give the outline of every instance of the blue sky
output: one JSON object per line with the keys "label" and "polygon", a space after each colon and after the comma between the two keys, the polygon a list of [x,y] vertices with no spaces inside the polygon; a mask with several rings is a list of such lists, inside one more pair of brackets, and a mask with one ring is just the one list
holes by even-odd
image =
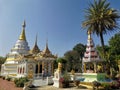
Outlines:
{"label": "blue sky", "polygon": [[[87,37],[86,32],[87,31],[82,28],[82,22],[84,19],[84,14],[85,16],[84,9],[88,7],[88,3],[94,1],[92,0],[0,0],[0,56],[5,56],[8,52],[9,54],[10,50],[14,45],[18,39],[19,36],[21,32],[23,20],[24,21],[25,19],[26,23],[26,35],[28,43],[31,49],[33,46],[35,41],[36,33],[38,36],[38,45],[41,51],[42,50],[44,49],[46,42],[47,37],[48,39],[49,48],[53,54],[58,54],[59,56],[63,56],[65,52],[72,49],[76,44],[81,43],[86,44],[87,42]],[[111,3],[111,7],[112,7],[120,11],[120,4],[119,6],[120,1],[118,0],[107,0]],[[112,37],[116,32],[112,33],[104,36],[105,42],[105,44],[107,44],[110,37]],[[93,38],[96,45],[100,43],[99,39],[100,38],[93,34]]]}

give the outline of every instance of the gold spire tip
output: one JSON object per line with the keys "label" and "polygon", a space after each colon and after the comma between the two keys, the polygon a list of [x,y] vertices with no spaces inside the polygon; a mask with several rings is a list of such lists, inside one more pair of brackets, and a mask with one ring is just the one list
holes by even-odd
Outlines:
{"label": "gold spire tip", "polygon": [[25,25],[26,27],[25,19],[22,25],[23,28],[19,38],[19,40],[26,40],[25,29]]}

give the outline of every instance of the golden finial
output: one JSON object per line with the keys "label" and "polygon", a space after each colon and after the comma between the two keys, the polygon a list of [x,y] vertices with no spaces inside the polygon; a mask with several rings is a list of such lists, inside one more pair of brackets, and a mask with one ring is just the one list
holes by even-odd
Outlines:
{"label": "golden finial", "polygon": [[22,31],[20,35],[19,40],[26,40],[25,31],[25,29],[26,25],[25,20],[22,25],[23,29],[22,27]]}

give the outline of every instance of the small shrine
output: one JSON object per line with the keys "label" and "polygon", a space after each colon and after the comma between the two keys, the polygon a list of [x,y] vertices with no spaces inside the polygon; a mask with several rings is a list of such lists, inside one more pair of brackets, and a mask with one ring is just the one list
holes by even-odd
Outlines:
{"label": "small shrine", "polygon": [[61,87],[60,79],[62,78],[62,73],[61,68],[62,70],[62,64],[60,63],[58,63],[58,67],[56,71],[55,70],[54,75],[53,82],[54,82],[53,86],[59,88]]}
{"label": "small shrine", "polygon": [[[86,81],[92,81],[100,79],[103,75],[102,75],[104,71],[103,72],[104,64],[103,66],[103,61],[100,57],[96,49],[95,48],[93,40],[91,36],[91,32],[89,30],[88,33],[88,38],[87,42],[86,51],[84,54],[83,60],[82,64],[83,62],[83,68],[82,66],[83,71],[83,75],[86,76],[85,82]],[[99,75],[100,78],[98,78]],[[90,78],[88,79],[87,77],[88,77]],[[86,75],[90,75],[88,76]]]}

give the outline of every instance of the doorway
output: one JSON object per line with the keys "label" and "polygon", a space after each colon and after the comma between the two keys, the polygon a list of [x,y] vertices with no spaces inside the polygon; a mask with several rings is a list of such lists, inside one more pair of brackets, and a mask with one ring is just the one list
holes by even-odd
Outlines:
{"label": "doorway", "polygon": [[40,70],[39,68],[40,71],[38,72],[42,73],[42,63],[40,66]]}
{"label": "doorway", "polygon": [[38,64],[36,64],[35,74],[36,73],[37,75],[38,71]]}

